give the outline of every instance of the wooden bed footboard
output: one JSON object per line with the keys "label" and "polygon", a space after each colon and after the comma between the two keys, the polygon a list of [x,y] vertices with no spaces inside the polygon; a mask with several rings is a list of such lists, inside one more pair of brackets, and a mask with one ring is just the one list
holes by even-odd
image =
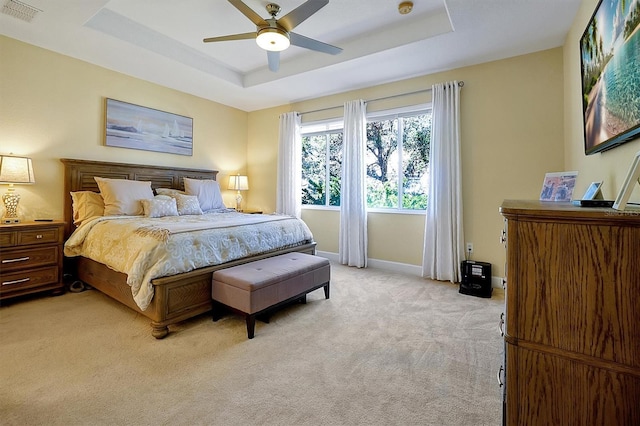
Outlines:
{"label": "wooden bed footboard", "polygon": [[126,282],[126,274],[115,271],[98,262],[82,257],[77,258],[77,278],[145,316],[151,320],[152,335],[159,340],[169,334],[169,325],[177,323],[212,310],[212,303],[211,292],[213,271],[293,251],[311,254],[315,254],[316,243],[310,243],[281,250],[273,251],[267,253],[171,276],[159,278],[152,280],[154,287],[154,296],[147,310],[143,311],[138,307],[133,298],[130,287]]}
{"label": "wooden bed footboard", "polygon": [[[215,270],[293,251],[315,254],[315,241],[302,245],[288,248],[176,275],[152,280],[154,287],[154,296],[147,310],[142,311],[136,304],[131,293],[131,288],[126,282],[126,274],[114,271],[102,264],[86,258],[79,257],[65,263],[66,273],[76,276],[80,280],[147,317],[151,320],[152,335],[159,339],[168,335],[170,325],[209,311],[212,307],[211,290],[212,274]],[[211,170],[178,168],[167,166],[155,166],[70,159],[61,159],[65,169],[65,195],[64,210],[66,224],[65,239],[74,231],[71,192],[78,191],[99,191],[94,176],[109,178],[150,181],[153,189],[160,187],[184,190],[184,178],[205,179],[216,179],[217,171]]]}

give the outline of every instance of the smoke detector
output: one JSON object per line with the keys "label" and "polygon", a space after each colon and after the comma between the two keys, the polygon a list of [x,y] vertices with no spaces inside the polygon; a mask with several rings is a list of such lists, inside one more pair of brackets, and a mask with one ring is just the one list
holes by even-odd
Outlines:
{"label": "smoke detector", "polygon": [[413,6],[413,2],[409,1],[403,1],[405,2],[401,2],[398,6],[398,10],[400,14],[404,15],[409,14],[412,10]]}
{"label": "smoke detector", "polygon": [[1,12],[10,16],[20,19],[24,21],[29,22],[35,17],[38,12],[42,12],[43,11],[32,6],[17,0],[7,0],[3,7]]}

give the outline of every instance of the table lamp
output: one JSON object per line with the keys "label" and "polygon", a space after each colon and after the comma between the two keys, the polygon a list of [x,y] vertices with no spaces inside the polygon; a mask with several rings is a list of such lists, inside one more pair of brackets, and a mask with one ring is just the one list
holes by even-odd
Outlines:
{"label": "table lamp", "polygon": [[19,194],[15,192],[14,184],[31,184],[35,182],[31,158],[8,155],[0,155],[0,184],[9,184],[8,191],[2,197],[5,207],[5,214],[2,218],[2,224],[20,223],[17,213],[18,206],[20,198]]}
{"label": "table lamp", "polygon": [[241,211],[242,196],[240,191],[247,190],[249,189],[248,184],[248,180],[247,176],[243,176],[238,174],[239,175],[233,175],[229,177],[229,182],[228,189],[237,191],[236,198],[236,210]]}

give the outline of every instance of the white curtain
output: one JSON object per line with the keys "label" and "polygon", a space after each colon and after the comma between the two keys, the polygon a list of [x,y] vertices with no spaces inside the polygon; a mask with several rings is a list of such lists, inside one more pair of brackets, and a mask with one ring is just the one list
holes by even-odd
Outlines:
{"label": "white curtain", "polygon": [[301,214],[301,172],[302,154],[300,130],[300,115],[296,112],[281,114],[279,118],[279,143],[277,175],[276,212],[282,214],[288,215],[300,218]]}
{"label": "white curtain", "polygon": [[460,135],[460,88],[457,81],[432,86],[432,131],[429,160],[429,195],[426,218],[422,272],[423,277],[445,281],[458,282],[460,278],[460,263],[464,258],[461,170]]}
{"label": "white curtain", "polygon": [[367,223],[365,169],[366,129],[366,103],[362,100],[345,102],[344,109],[343,157],[342,163],[340,213],[339,260],[341,264],[345,264],[350,266],[367,267]]}

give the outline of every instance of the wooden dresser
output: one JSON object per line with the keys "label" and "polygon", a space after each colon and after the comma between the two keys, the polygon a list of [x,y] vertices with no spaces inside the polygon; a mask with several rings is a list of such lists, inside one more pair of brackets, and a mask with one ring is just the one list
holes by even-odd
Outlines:
{"label": "wooden dresser", "polygon": [[26,222],[0,226],[0,300],[43,291],[52,291],[59,292],[64,289],[62,269],[63,253],[64,221],[53,221],[51,222]]}
{"label": "wooden dresser", "polygon": [[640,213],[619,212],[605,208],[581,208],[567,204],[506,200],[500,208],[506,220],[506,240],[507,248],[506,281],[505,375],[506,425],[640,425]]}

